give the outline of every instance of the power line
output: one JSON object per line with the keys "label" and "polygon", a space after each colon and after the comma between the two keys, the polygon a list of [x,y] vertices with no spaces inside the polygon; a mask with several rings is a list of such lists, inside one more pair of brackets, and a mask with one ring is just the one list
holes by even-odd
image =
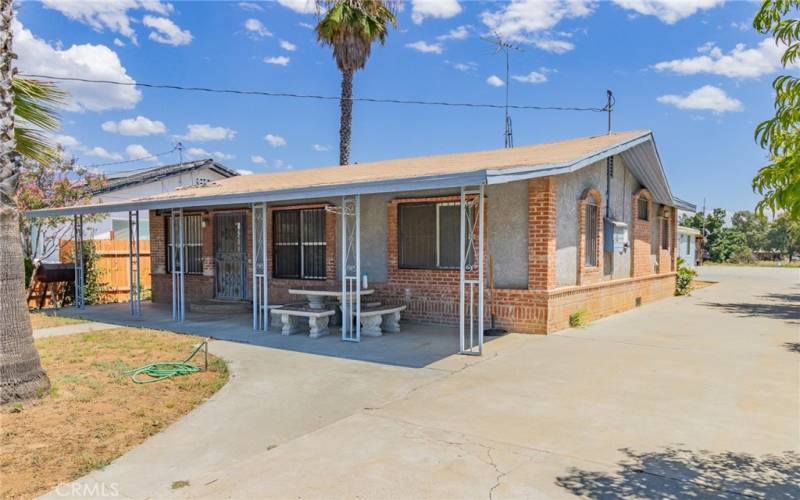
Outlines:
{"label": "power line", "polygon": [[[142,157],[125,160],[121,160],[109,162],[86,165],[79,165],[80,167],[87,168],[94,168],[115,165],[131,163],[156,158],[170,154],[176,151],[177,147],[173,147],[171,150]],[[114,173],[132,172],[138,170],[144,170],[142,169],[133,169],[129,170],[125,170]]]}
{"label": "power line", "polygon": [[[191,86],[183,86],[171,84],[157,84],[138,82],[127,82],[108,80],[100,80],[76,77],[59,77],[50,75],[30,74],[19,73],[21,76],[58,81],[70,81],[88,83],[160,89],[242,95],[251,95],[267,97],[280,97],[306,99],[340,101],[341,97],[298,93],[216,88]],[[547,111],[606,112],[606,107],[543,106],[531,105],[510,105],[481,103],[412,100],[381,98],[351,97],[351,101],[360,102],[421,105],[475,108],[500,109],[537,110]]]}

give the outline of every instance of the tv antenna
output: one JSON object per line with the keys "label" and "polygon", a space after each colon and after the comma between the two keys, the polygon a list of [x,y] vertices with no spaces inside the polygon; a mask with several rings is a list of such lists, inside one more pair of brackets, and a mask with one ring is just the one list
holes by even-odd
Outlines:
{"label": "tv antenna", "polygon": [[504,53],[506,65],[505,82],[505,127],[504,136],[505,148],[513,148],[513,138],[512,123],[509,111],[509,98],[510,76],[510,53],[512,50],[519,51],[523,50],[519,47],[503,40],[498,34],[494,33],[491,37],[481,37],[482,40],[495,46],[495,54]]}

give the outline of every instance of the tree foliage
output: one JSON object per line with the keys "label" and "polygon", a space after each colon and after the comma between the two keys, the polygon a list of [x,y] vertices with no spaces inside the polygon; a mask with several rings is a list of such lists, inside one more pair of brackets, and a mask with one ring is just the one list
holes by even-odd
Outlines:
{"label": "tree foliage", "polygon": [[[775,94],[775,116],[760,123],[755,129],[755,137],[760,146],[768,152],[770,163],[759,170],[753,181],[753,189],[764,197],[757,205],[757,212],[762,214],[768,209],[775,213],[781,210],[785,210],[795,217],[800,217],[800,79],[791,75],[781,75],[774,80],[773,87]],[[790,17],[800,12],[800,0],[765,0],[755,18],[753,25],[759,32],[772,35],[776,43],[785,48],[781,61],[782,65],[786,68],[800,61],[800,19]]]}
{"label": "tree foliage", "polygon": [[50,142],[44,132],[56,130],[60,127],[58,115],[54,107],[63,103],[68,94],[50,82],[20,77],[13,77],[12,82],[16,120],[15,135],[17,143],[16,150],[25,158],[45,164],[58,160],[59,152]]}
{"label": "tree foliage", "polygon": [[74,160],[64,158],[61,150],[57,148],[55,159],[46,163],[25,159],[21,163],[15,201],[20,214],[20,226],[24,256],[32,260],[47,258],[57,251],[59,241],[72,234],[72,219],[68,217],[54,217],[31,220],[22,215],[27,211],[36,209],[74,205],[88,201],[92,193],[104,185],[106,179],[101,175],[93,174],[84,168],[76,166]]}

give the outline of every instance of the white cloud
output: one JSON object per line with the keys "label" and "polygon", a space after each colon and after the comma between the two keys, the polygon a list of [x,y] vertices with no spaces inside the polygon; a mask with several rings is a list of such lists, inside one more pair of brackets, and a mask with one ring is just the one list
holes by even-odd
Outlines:
{"label": "white cloud", "polygon": [[280,43],[280,47],[288,51],[294,51],[298,48],[297,47],[296,45],[290,42],[285,40],[281,40]]}
{"label": "white cloud", "polygon": [[447,34],[443,35],[437,36],[437,40],[443,41],[450,40],[463,40],[469,37],[469,32],[470,26],[463,25],[451,30]]}
{"label": "white cloud", "polygon": [[296,12],[303,14],[307,14],[316,13],[316,5],[314,0],[276,0],[279,4]]}
{"label": "white cloud", "polygon": [[326,145],[317,144],[313,144],[312,147],[313,150],[319,152],[325,152],[330,150],[330,147]]}
{"label": "white cloud", "polygon": [[285,66],[290,62],[290,58],[285,56],[275,56],[271,57],[264,57],[263,62],[267,64],[272,64],[276,65]]}
{"label": "white cloud", "polygon": [[254,171],[253,170],[243,169],[237,169],[236,172],[240,175],[253,175],[254,173]]}
{"label": "white cloud", "polygon": [[51,137],[52,141],[60,145],[65,148],[72,148],[72,149],[80,147],[80,142],[74,137],[69,135],[61,134],[56,134]]}
{"label": "white cloud", "polygon": [[[18,56],[18,63],[21,71],[32,74],[44,74],[59,77],[76,77],[136,83],[127,73],[116,53],[106,46],[89,44],[73,45],[66,49],[51,45],[35,36],[16,20],[13,25],[15,40],[14,49]],[[70,111],[102,111],[112,109],[132,109],[141,98],[141,92],[133,86],[101,85],[74,82],[59,82],[60,86],[70,94],[64,107]]]}
{"label": "white cloud", "polygon": [[313,24],[305,22],[300,22],[297,24],[301,27],[308,29],[315,29],[315,27]]}
{"label": "white cloud", "polygon": [[547,82],[548,78],[544,72],[531,71],[526,75],[516,75],[510,76],[513,80],[524,83],[530,83],[535,84]]}
{"label": "white cloud", "polygon": [[263,7],[257,3],[251,2],[239,2],[238,6],[243,10],[248,11],[263,11]]}
{"label": "white cloud", "polygon": [[272,147],[278,147],[285,146],[288,142],[281,136],[268,133],[263,139],[268,142]]}
{"label": "white cloud", "polygon": [[490,85],[496,87],[501,87],[505,85],[505,83],[503,79],[502,79],[496,75],[492,75],[487,78],[486,82]]}
{"label": "white cloud", "polygon": [[745,44],[737,44],[729,53],[723,53],[721,49],[711,42],[698,48],[700,56],[657,63],[653,67],[659,71],[671,71],[684,75],[690,75],[704,73],[736,78],[755,78],[775,72],[781,68],[780,60],[783,48],[775,43],[774,39],[768,38],[761,41],[756,47],[748,49]]}
{"label": "white cloud", "polygon": [[155,30],[150,33],[148,37],[149,39],[158,43],[166,44],[174,46],[187,45],[192,41],[193,37],[189,30],[183,30],[168,18],[162,17],[157,17],[148,15],[143,18],[142,23],[146,26]]}
{"label": "white cloud", "polygon": [[469,61],[465,63],[463,62],[455,62],[446,60],[445,63],[451,66],[455,69],[463,72],[467,72],[476,70],[478,65],[475,62]]}
{"label": "white cloud", "polygon": [[638,14],[655,16],[663,22],[667,24],[673,24],[680,20],[691,16],[700,10],[708,10],[720,5],[724,4],[725,0],[612,0],[615,4],[627,10],[632,10]]}
{"label": "white cloud", "polygon": [[527,40],[526,35],[552,29],[563,19],[582,17],[587,16],[592,13],[593,3],[589,0],[514,0],[495,12],[484,11],[481,15],[482,21],[494,32],[502,38]]}
{"label": "white cloud", "polygon": [[710,85],[706,85],[695,90],[684,96],[678,95],[664,95],[657,98],[658,102],[666,104],[672,104],[680,109],[691,110],[705,110],[717,113],[732,111],[740,111],[743,109],[742,102],[727,95],[724,90]]}
{"label": "white cloud", "polygon": [[123,41],[118,38],[114,38],[113,40],[113,44],[118,47],[123,47],[126,45]]}
{"label": "white cloud", "polygon": [[266,160],[267,159],[262,156],[258,155],[251,155],[250,157],[250,161],[255,164],[266,164]]}
{"label": "white cloud", "polygon": [[131,19],[128,14],[129,10],[141,9],[163,15],[169,14],[173,9],[170,3],[162,3],[156,0],[129,0],[95,1],[57,0],[43,0],[43,6],[50,9],[57,10],[70,19],[81,22],[88,25],[97,31],[108,30],[122,35],[137,43],[136,33],[131,27]]}
{"label": "white cloud", "polygon": [[120,120],[119,122],[109,121],[104,122],[101,126],[102,130],[113,133],[117,133],[128,136],[144,136],[149,135],[162,134],[166,132],[166,128],[163,122],[156,120],[152,120],[140,115],[135,118],[131,118]]}
{"label": "white cloud", "polygon": [[462,9],[458,0],[411,0],[412,6],[411,19],[416,24],[420,24],[427,17],[445,19],[453,17],[459,14]]}
{"label": "white cloud", "polygon": [[126,147],[126,153],[129,159],[135,160],[146,159],[154,162],[158,162],[158,158],[152,158],[152,154],[141,144],[131,144]]}
{"label": "white cloud", "polygon": [[258,39],[268,37],[272,37],[273,35],[264,25],[260,20],[252,18],[245,20],[244,26],[248,33],[248,35],[255,39]]}
{"label": "white cloud", "polygon": [[563,54],[575,48],[573,43],[563,39],[556,39],[544,37],[545,38],[537,38],[530,41],[540,49],[558,54]]}
{"label": "white cloud", "polygon": [[119,153],[112,153],[108,152],[105,148],[98,146],[86,150],[85,153],[86,155],[95,157],[107,160],[116,161],[124,159]]}
{"label": "white cloud", "polygon": [[440,54],[443,52],[443,48],[441,44],[435,43],[430,44],[424,41],[419,41],[415,42],[406,44],[406,47],[410,48],[423,53],[431,53]]}
{"label": "white cloud", "polygon": [[210,152],[202,148],[197,147],[193,147],[186,150],[187,156],[191,158],[213,158],[221,161],[234,159],[235,156],[218,151]]}
{"label": "white cloud", "polygon": [[740,31],[747,31],[751,29],[752,29],[752,25],[746,22],[731,22],[730,25],[731,27],[736,29]]}
{"label": "white cloud", "polygon": [[179,138],[188,141],[197,141],[228,140],[233,139],[237,132],[229,128],[218,126],[212,126],[208,124],[189,124],[187,127],[187,133]]}

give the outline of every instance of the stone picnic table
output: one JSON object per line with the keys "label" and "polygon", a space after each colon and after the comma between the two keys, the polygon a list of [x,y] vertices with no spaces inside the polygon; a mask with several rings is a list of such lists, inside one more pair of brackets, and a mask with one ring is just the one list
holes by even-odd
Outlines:
{"label": "stone picnic table", "polygon": [[[328,297],[334,297],[341,301],[342,292],[340,287],[308,286],[310,287],[290,288],[288,291],[289,294],[303,296],[308,300],[308,304],[310,309],[320,310],[325,308],[324,300]],[[360,297],[373,294],[376,291],[372,289],[362,289],[360,292]],[[351,292],[347,295],[353,296],[356,292]]]}

